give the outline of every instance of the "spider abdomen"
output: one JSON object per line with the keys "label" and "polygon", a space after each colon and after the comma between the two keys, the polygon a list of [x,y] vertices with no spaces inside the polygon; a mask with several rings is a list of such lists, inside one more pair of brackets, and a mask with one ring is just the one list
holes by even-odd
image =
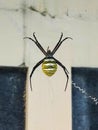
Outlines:
{"label": "spider abdomen", "polygon": [[42,69],[44,73],[48,76],[52,76],[57,70],[57,65],[55,60],[51,58],[48,58],[44,60],[42,64]]}

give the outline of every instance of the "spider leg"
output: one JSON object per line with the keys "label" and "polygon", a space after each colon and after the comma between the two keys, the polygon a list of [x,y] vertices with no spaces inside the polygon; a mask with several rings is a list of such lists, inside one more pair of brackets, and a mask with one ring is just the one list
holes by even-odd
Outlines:
{"label": "spider leg", "polygon": [[52,52],[53,54],[58,45],[60,43],[63,36],[63,34],[62,32],[59,40],[53,50]]}
{"label": "spider leg", "polygon": [[46,57],[47,53],[46,52],[38,41],[35,35],[35,31],[33,34],[34,40],[35,38],[36,43],[41,51],[43,52]]}
{"label": "spider leg", "polygon": [[56,45],[52,52],[53,56],[55,53],[64,41],[68,39],[73,39],[71,37],[67,37],[62,40],[61,39],[63,35],[62,33],[59,41]]}
{"label": "spider leg", "polygon": [[30,86],[32,92],[32,84],[31,79],[34,72],[37,67],[43,62],[45,58],[44,58],[38,62],[33,68],[30,75]]}
{"label": "spider leg", "polygon": [[58,65],[62,67],[67,77],[67,79],[64,91],[66,91],[67,85],[68,85],[69,75],[68,76],[69,73],[65,66],[59,61],[53,57],[53,58],[56,62]]}
{"label": "spider leg", "polygon": [[[37,40],[37,39],[34,40],[30,37],[24,37],[25,40],[26,38],[32,40],[42,52],[46,57],[47,52],[46,54],[46,52]],[[34,32],[33,34],[34,38],[35,38]],[[35,40],[36,40],[36,41],[35,42]]]}

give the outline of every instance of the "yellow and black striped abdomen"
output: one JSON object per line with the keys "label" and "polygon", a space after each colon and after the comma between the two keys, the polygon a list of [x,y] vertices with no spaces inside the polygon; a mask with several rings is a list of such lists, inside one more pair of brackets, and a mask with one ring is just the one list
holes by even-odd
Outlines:
{"label": "yellow and black striped abdomen", "polygon": [[54,59],[50,59],[50,57],[48,60],[48,58],[44,60],[42,64],[42,69],[44,73],[48,76],[51,76],[55,73],[57,69],[57,65],[55,60]]}

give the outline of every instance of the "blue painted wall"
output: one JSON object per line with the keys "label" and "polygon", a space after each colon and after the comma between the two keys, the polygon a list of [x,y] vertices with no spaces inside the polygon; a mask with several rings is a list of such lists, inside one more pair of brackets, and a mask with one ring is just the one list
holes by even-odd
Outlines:
{"label": "blue painted wall", "polygon": [[98,130],[98,104],[95,103],[97,102],[95,102],[90,98],[88,96],[91,95],[92,97],[96,97],[97,100],[98,98],[98,68],[87,68],[75,67],[77,68],[72,68],[72,80],[76,85],[80,87],[88,93],[88,95],[87,97],[86,95],[80,91],[79,90],[79,89],[74,87],[74,85],[73,84],[72,91],[72,130]]}
{"label": "blue painted wall", "polygon": [[4,67],[0,67],[0,130],[25,130],[25,100],[24,96],[25,92],[25,87],[27,71],[27,68]]}

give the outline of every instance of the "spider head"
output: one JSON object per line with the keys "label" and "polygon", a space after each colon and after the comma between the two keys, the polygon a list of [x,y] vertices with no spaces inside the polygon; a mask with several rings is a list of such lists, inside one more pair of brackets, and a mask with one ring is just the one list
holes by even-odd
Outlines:
{"label": "spider head", "polygon": [[47,50],[47,57],[51,57],[52,55],[52,53],[48,45]]}
{"label": "spider head", "polygon": [[47,52],[50,51],[51,53],[50,47],[49,49],[49,45],[47,48]]}

